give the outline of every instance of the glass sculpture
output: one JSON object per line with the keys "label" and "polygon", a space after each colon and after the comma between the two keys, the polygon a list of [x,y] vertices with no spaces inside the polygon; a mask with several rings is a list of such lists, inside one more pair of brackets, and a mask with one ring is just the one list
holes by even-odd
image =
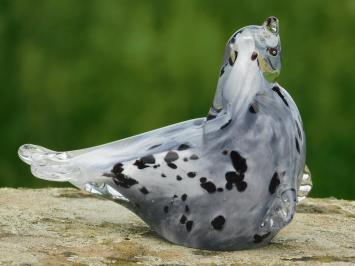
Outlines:
{"label": "glass sculpture", "polygon": [[19,157],[29,165],[34,176],[51,181],[66,181],[83,190],[105,197],[125,206],[142,218],[153,230],[169,241],[184,246],[212,250],[234,250],[258,247],[266,244],[286,225],[292,220],[297,202],[305,198],[312,187],[310,174],[305,164],[306,151],[304,130],[298,109],[291,97],[276,81],[281,69],[281,49],[278,18],[270,17],[260,26],[247,26],[235,32],[227,42],[214,100],[207,117],[190,120],[103,145],[85,149],[63,152],[58,152],[27,143],[19,148]]}

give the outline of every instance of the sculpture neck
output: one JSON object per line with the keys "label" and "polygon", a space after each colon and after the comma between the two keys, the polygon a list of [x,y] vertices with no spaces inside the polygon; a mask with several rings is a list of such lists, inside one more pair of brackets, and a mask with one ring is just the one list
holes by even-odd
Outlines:
{"label": "sculpture neck", "polygon": [[[236,41],[236,47],[238,47],[238,55],[233,65],[230,64],[226,55],[225,54],[224,62],[222,66],[221,73],[217,86],[217,90],[214,99],[212,107],[209,113],[209,119],[227,114],[230,116],[234,116],[239,115],[242,110],[248,110],[250,104],[252,104],[253,99],[257,93],[261,93],[266,89],[273,86],[272,84],[265,80],[260,70],[254,41],[252,38],[245,36],[242,41]],[[231,54],[231,49],[227,52]]]}
{"label": "sculpture neck", "polygon": [[[258,59],[252,60],[253,49],[249,49],[239,54],[237,60],[228,73],[224,82],[224,86],[219,88],[220,89],[216,95],[222,104],[222,108],[220,112],[215,113],[214,117],[207,119],[204,129],[205,133],[214,132],[216,128],[220,128],[224,125],[232,120],[236,121],[242,118],[249,110],[251,103],[253,105],[256,94],[262,94],[267,90],[271,88],[272,84],[265,80],[259,68],[257,60]],[[214,109],[212,107],[208,116]],[[213,119],[212,124],[208,120]]]}
{"label": "sculpture neck", "polygon": [[228,101],[226,104],[232,117],[237,117],[247,112],[250,106],[253,102],[256,94],[264,92],[267,88],[271,86],[264,78],[259,68],[258,64],[257,59],[252,56],[255,52],[249,50],[242,53],[238,56],[238,60],[231,70],[230,76],[223,91],[223,98]]}

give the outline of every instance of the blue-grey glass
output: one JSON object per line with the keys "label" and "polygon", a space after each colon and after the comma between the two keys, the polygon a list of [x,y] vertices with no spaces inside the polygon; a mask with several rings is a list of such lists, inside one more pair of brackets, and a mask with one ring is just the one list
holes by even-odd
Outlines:
{"label": "blue-grey glass", "polygon": [[307,196],[312,186],[309,170],[305,168],[305,137],[299,112],[290,95],[276,81],[281,69],[281,49],[278,19],[270,17],[260,26],[247,26],[234,33],[227,43],[214,100],[207,117],[187,121],[100,146],[75,151],[55,152],[36,145],[26,144],[19,148],[20,158],[30,165],[33,175],[43,179],[69,182],[81,189],[106,197],[127,207],[139,216],[161,236],[174,243],[185,246],[213,250],[233,250],[257,247],[267,243],[286,225],[292,220],[297,202]]}

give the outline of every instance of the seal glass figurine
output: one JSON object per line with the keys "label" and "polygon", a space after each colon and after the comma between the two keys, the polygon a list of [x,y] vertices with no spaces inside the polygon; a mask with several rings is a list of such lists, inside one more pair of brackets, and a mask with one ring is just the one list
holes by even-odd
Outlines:
{"label": "seal glass figurine", "polygon": [[64,152],[56,152],[36,145],[26,144],[19,148],[19,157],[30,166],[33,175],[43,179],[55,181],[67,181],[79,188],[115,201],[132,210],[160,235],[171,242],[184,246],[212,250],[237,250],[265,245],[293,218],[297,201],[303,199],[311,189],[310,173],[305,166],[305,137],[298,109],[291,97],[276,81],[281,69],[281,46],[279,36],[279,24],[277,18],[270,17],[260,26],[247,26],[234,33],[227,43],[214,100],[207,117],[190,120],[96,147]]}

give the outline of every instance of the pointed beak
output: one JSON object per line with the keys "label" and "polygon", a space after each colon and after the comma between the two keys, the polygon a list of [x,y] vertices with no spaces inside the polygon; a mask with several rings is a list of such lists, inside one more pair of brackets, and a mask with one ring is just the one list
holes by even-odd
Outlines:
{"label": "pointed beak", "polygon": [[278,34],[279,30],[279,21],[276,17],[272,16],[269,16],[264,22],[262,26],[263,26],[270,32],[274,34]]}

